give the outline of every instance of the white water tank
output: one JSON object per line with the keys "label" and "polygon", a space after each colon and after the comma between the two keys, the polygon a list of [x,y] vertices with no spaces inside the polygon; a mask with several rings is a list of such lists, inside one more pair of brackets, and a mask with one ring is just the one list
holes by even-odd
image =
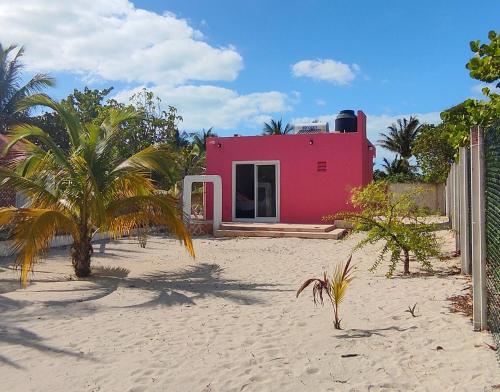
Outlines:
{"label": "white water tank", "polygon": [[325,133],[329,132],[329,126],[328,122],[313,122],[309,123],[304,123],[294,124],[293,128],[295,134],[318,133]]}

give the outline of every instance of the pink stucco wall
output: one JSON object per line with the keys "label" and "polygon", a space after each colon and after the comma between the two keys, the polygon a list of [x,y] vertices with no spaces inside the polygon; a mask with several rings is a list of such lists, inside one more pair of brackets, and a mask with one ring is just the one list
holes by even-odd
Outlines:
{"label": "pink stucco wall", "polygon": [[[372,180],[373,170],[372,164],[375,151],[366,138],[366,117],[363,112],[358,111],[358,133],[325,133],[298,135],[229,137],[209,138],[207,143],[206,174],[216,174],[222,176],[223,198],[223,221],[232,221],[232,161],[264,161],[271,160],[280,162],[280,203],[280,223],[319,223],[325,215],[349,209],[348,201],[350,189],[357,186],[365,185]],[[207,186],[207,218],[211,218],[213,201],[211,187]],[[327,169],[324,173],[317,170],[318,161],[326,161]]]}

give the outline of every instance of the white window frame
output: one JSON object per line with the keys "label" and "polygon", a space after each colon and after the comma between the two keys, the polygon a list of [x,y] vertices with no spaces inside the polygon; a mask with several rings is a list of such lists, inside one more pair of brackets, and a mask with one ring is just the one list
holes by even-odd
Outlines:
{"label": "white window frame", "polygon": [[[261,222],[280,223],[280,160],[259,160],[257,161],[232,161],[232,193],[231,197],[232,211],[232,221],[235,222],[239,221],[242,222]],[[257,167],[260,165],[274,165],[276,169],[276,217],[265,217],[245,218],[236,218],[235,214],[236,212],[236,166],[242,164],[254,164],[254,181],[257,182]],[[257,194],[258,190],[256,186],[254,188],[255,214],[257,215],[258,208],[257,203]]]}

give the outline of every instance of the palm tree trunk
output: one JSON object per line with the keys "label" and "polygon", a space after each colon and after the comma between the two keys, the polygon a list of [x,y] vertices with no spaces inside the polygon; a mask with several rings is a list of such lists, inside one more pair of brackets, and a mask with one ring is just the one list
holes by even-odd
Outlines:
{"label": "palm tree trunk", "polygon": [[403,250],[404,254],[404,275],[409,275],[410,273],[409,267],[410,265],[410,260],[409,251],[407,250]]}
{"label": "palm tree trunk", "polygon": [[336,304],[332,302],[332,304],[334,312],[334,328],[340,330],[341,328],[341,321],[339,318],[339,313],[338,304]]}
{"label": "palm tree trunk", "polygon": [[80,278],[84,277],[88,277],[91,273],[91,255],[93,250],[91,242],[91,238],[89,234],[89,230],[86,228],[80,228],[80,236],[79,240],[74,242],[72,249],[72,262],[76,276]]}

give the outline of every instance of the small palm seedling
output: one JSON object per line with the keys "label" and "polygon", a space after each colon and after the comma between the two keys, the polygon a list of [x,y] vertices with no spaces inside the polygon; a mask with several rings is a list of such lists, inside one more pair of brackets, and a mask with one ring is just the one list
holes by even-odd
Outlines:
{"label": "small palm seedling", "polygon": [[341,329],[341,320],[339,316],[339,310],[340,304],[344,298],[348,287],[353,278],[353,272],[354,268],[351,265],[352,254],[345,264],[341,263],[336,265],[331,280],[330,280],[325,271],[323,279],[317,278],[313,278],[306,280],[298,290],[295,297],[298,297],[304,289],[313,283],[313,300],[316,305],[319,301],[323,306],[323,293],[326,293],[333,307],[334,319],[334,325],[335,329]]}
{"label": "small palm seedling", "polygon": [[412,306],[414,307],[408,306],[408,309],[404,311],[409,313],[414,317],[419,317],[415,314],[416,308],[417,303],[416,303]]}
{"label": "small palm seedling", "polygon": [[146,248],[148,236],[148,232],[147,228],[143,227],[139,227],[141,228],[137,228],[137,237],[139,244],[141,248]]}

